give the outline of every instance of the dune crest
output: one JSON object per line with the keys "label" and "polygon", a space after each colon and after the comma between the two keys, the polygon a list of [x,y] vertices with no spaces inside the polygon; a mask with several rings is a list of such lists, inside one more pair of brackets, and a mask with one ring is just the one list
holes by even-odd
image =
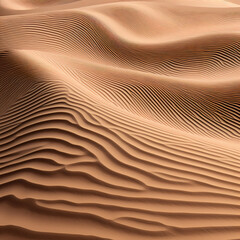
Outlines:
{"label": "dune crest", "polygon": [[153,1],[75,0],[69,1],[41,0],[0,0],[0,213],[0,239],[13,240],[82,240],[194,240],[222,240],[239,239],[240,235],[240,58],[240,13],[238,1],[157,0]]}

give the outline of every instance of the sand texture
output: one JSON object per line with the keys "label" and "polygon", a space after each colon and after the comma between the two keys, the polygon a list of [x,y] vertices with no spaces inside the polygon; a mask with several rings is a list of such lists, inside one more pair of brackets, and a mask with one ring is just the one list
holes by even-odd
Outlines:
{"label": "sand texture", "polygon": [[145,1],[87,0],[0,0],[0,240],[235,240],[240,239],[240,0],[156,0]]}

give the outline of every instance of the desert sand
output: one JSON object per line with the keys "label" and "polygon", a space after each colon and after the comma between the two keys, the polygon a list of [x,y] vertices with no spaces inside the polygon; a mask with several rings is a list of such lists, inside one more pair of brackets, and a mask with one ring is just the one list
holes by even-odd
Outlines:
{"label": "desert sand", "polygon": [[0,0],[0,240],[7,240],[235,240],[240,239],[240,0],[152,0],[148,1],[82,0]]}

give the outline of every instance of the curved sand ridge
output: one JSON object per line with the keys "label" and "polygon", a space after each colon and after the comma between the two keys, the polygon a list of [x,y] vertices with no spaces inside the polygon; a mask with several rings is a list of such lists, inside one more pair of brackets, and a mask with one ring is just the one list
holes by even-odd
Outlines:
{"label": "curved sand ridge", "polygon": [[[140,240],[161,239],[197,239],[238,239],[240,235],[240,151],[239,147],[240,111],[239,53],[240,49],[239,23],[240,15],[238,5],[229,1],[207,2],[188,1],[94,2],[75,1],[70,4],[60,0],[55,11],[54,7],[55,1],[36,1],[8,1],[8,5],[2,0],[0,6],[0,101],[0,135],[0,238],[12,240],[33,239],[92,239]],[[23,11],[13,7],[16,2],[22,6]]]}
{"label": "curved sand ridge", "polygon": [[1,0],[0,3],[4,8],[8,8],[14,10],[26,10],[33,9],[41,7],[44,7],[55,6],[59,4],[64,4],[69,3],[75,1],[73,0],[43,0],[45,1],[39,0],[10,0],[12,1],[5,0]]}

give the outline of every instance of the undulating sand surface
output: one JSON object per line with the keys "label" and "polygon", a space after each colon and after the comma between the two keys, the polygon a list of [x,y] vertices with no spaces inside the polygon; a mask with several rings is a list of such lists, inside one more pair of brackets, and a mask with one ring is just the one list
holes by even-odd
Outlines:
{"label": "undulating sand surface", "polygon": [[211,240],[240,240],[240,0],[156,0],[144,1],[88,0],[0,0],[0,240]]}

